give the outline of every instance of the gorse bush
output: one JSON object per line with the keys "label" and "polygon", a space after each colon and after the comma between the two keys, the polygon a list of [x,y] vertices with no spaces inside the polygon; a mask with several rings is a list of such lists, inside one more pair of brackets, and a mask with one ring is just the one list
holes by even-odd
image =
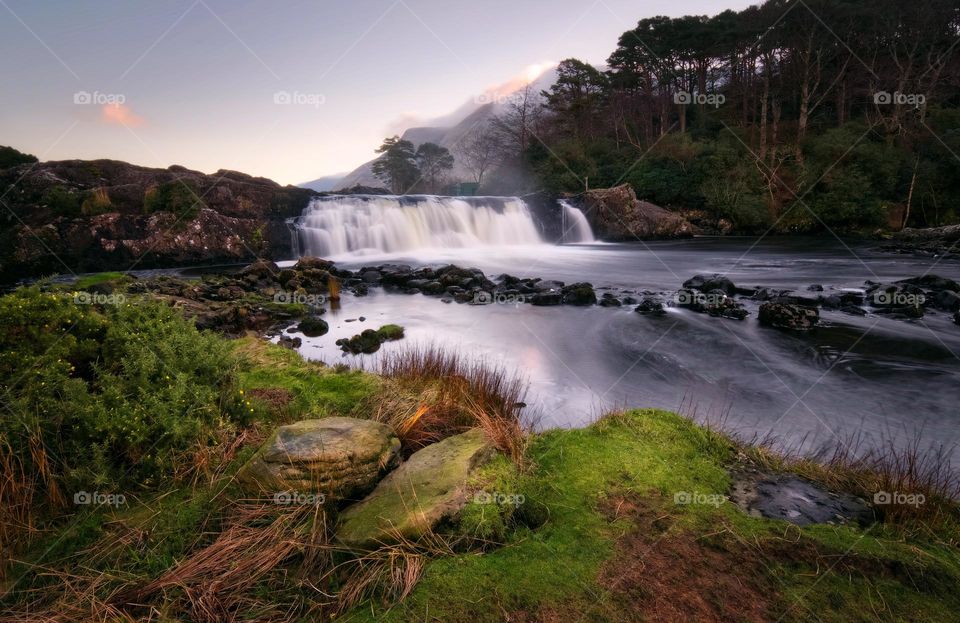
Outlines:
{"label": "gorse bush", "polygon": [[62,506],[76,490],[116,491],[149,486],[175,471],[186,453],[205,443],[213,443],[214,433],[225,425],[245,420],[252,412],[237,386],[234,359],[227,343],[213,335],[198,332],[192,324],[166,305],[114,297],[109,305],[92,305],[71,293],[45,292],[34,286],[0,297],[0,388],[4,403],[0,422],[0,503],[18,510],[22,520],[34,505]]}

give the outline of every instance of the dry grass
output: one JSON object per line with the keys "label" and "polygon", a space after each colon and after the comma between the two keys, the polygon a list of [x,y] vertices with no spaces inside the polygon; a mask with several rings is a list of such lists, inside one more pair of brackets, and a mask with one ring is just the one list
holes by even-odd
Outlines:
{"label": "dry grass", "polygon": [[409,348],[382,356],[378,372],[385,379],[382,388],[365,405],[372,418],[391,425],[400,438],[406,451],[410,452],[441,439],[477,427],[482,428],[497,448],[519,465],[523,463],[529,430],[522,421],[521,412],[525,405],[526,382],[501,367],[492,367],[481,361],[463,357],[454,352],[431,346]]}
{"label": "dry grass", "polygon": [[951,542],[960,545],[960,516],[957,503],[960,499],[960,474],[952,465],[949,457],[953,448],[942,446],[923,446],[921,431],[916,431],[907,443],[897,443],[888,434],[880,445],[866,443],[860,433],[854,433],[810,450],[807,436],[791,444],[771,435],[747,438],[729,431],[730,406],[725,406],[713,417],[700,415],[696,404],[684,398],[678,413],[698,423],[708,430],[729,440],[742,456],[755,465],[768,470],[794,473],[819,483],[831,490],[849,492],[873,503],[875,494],[882,492],[923,496],[921,504],[888,504],[874,505],[874,509],[881,521],[911,533],[921,531],[931,535],[952,535]]}

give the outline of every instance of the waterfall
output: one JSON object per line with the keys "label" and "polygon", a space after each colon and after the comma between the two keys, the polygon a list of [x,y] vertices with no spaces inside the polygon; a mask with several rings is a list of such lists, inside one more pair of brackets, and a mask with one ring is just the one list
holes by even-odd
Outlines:
{"label": "waterfall", "polygon": [[590,225],[586,217],[581,210],[571,205],[566,200],[560,200],[559,202],[562,209],[562,232],[561,243],[591,243],[596,241]]}
{"label": "waterfall", "polygon": [[398,196],[351,195],[319,197],[312,200],[296,223],[297,239],[295,250],[300,254],[324,257],[375,252],[396,252],[427,248],[460,248],[490,246],[542,244],[542,239],[527,204],[519,198],[481,197]]}

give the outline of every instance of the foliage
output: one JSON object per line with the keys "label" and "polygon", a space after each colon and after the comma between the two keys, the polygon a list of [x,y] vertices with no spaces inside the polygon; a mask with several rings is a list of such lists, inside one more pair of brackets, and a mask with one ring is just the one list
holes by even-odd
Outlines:
{"label": "foliage", "polygon": [[425,188],[429,193],[436,193],[443,182],[445,176],[454,166],[454,157],[446,148],[431,142],[426,142],[417,147],[415,158],[417,165],[423,180]]}
{"label": "foliage", "polygon": [[148,189],[144,194],[143,209],[144,213],[149,214],[161,211],[171,212],[177,216],[179,220],[191,221],[196,216],[204,205],[197,191],[196,185],[190,180],[173,180]]}
{"label": "foliage", "polygon": [[15,454],[18,478],[29,481],[24,486],[53,507],[63,505],[73,491],[116,491],[131,487],[149,486],[178,469],[181,454],[210,441],[213,432],[224,423],[246,421],[252,409],[236,392],[235,362],[224,342],[212,335],[198,333],[192,324],[166,305],[125,299],[122,293],[103,297],[102,304],[88,293],[44,292],[36,287],[20,289],[0,299],[0,386],[6,395],[7,408],[0,416],[0,445]]}
{"label": "foliage", "polygon": [[0,146],[0,169],[10,168],[22,164],[29,164],[38,162],[38,159],[32,155],[23,153],[9,146]]}
{"label": "foliage", "polygon": [[[802,221],[814,229],[873,230],[901,212],[907,225],[942,225],[957,219],[960,136],[956,93],[960,83],[960,56],[954,43],[960,27],[960,8],[945,0],[919,4],[886,0],[870,9],[846,0],[817,0],[801,11],[791,10],[785,0],[768,0],[762,4],[713,16],[651,17],[621,35],[604,71],[576,59],[565,59],[557,68],[558,78],[539,103],[499,115],[493,125],[520,139],[519,154],[531,165],[543,187],[552,192],[574,192],[629,181],[640,198],[676,208],[703,209],[718,219],[729,219],[739,231],[789,230]],[[907,105],[893,98],[911,98]]]}
{"label": "foliage", "polygon": [[49,208],[58,216],[71,217],[75,217],[81,215],[81,198],[80,193],[74,192],[60,185],[56,185],[48,189],[42,197],[41,202]]}
{"label": "foliage", "polygon": [[412,142],[395,137],[386,138],[376,152],[382,154],[372,165],[373,173],[380,179],[386,183],[395,194],[405,194],[411,192],[416,185],[420,177],[420,171],[417,166],[416,152]]}
{"label": "foliage", "polygon": [[100,187],[86,193],[80,207],[82,215],[89,216],[95,216],[109,212],[112,206],[107,189]]}

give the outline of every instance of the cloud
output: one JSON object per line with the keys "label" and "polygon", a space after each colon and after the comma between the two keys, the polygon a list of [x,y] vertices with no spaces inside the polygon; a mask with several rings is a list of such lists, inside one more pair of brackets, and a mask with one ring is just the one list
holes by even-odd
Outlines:
{"label": "cloud", "polygon": [[452,127],[467,117],[485,103],[502,101],[528,84],[534,83],[546,73],[556,67],[557,63],[553,61],[545,61],[528,65],[522,72],[505,82],[487,87],[482,93],[473,97],[450,113],[439,117],[425,118],[415,112],[405,112],[386,125],[385,132],[386,136],[401,135],[408,129],[419,126]]}
{"label": "cloud", "polygon": [[114,103],[110,104],[104,104],[101,109],[101,119],[104,123],[121,125],[129,127],[138,127],[144,125],[145,121],[143,118],[134,113],[130,107],[121,103]]}

